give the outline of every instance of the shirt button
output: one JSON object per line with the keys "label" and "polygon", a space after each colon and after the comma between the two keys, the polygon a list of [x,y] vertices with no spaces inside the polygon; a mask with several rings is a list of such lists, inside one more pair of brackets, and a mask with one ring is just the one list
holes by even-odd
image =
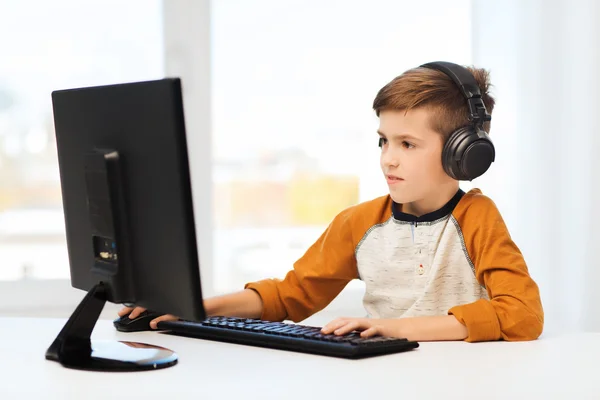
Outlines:
{"label": "shirt button", "polygon": [[422,265],[420,265],[417,269],[417,271],[419,275],[423,275],[424,273],[424,269]]}

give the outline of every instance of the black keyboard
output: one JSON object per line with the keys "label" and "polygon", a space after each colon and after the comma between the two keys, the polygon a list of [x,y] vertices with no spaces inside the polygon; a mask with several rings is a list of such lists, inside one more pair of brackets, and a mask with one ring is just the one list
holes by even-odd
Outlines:
{"label": "black keyboard", "polygon": [[158,323],[158,329],[175,335],[254,346],[344,358],[361,358],[402,352],[419,347],[419,343],[405,339],[377,336],[369,338],[361,338],[359,333],[355,332],[342,336],[320,334],[321,328],[287,323],[228,317],[211,317],[201,322],[180,321],[164,321]]}

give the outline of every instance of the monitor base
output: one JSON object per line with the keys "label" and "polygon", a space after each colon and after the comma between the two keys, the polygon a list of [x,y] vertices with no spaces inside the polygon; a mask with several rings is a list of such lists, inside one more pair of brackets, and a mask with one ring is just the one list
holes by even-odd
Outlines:
{"label": "monitor base", "polygon": [[96,371],[119,372],[152,370],[165,368],[176,365],[178,360],[177,354],[168,349],[157,346],[141,343],[122,341],[91,341],[91,333],[106,302],[106,293],[102,283],[97,283],[88,293],[81,302],[47,351],[45,356],[47,360],[56,361],[67,368]]}

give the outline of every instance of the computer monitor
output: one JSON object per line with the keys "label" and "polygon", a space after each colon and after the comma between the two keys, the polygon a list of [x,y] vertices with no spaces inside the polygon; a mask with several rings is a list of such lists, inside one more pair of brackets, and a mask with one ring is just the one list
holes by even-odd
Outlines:
{"label": "computer monitor", "polygon": [[47,352],[46,359],[58,361],[66,367],[93,370],[142,370],[163,368],[176,364],[178,355],[168,349],[128,342],[96,343],[89,341],[92,331],[106,301],[119,304],[136,304],[157,312],[173,314],[189,320],[205,319],[202,297],[183,107],[181,81],[177,78],[53,91],[52,99],[71,280],[72,286],[88,292]]}

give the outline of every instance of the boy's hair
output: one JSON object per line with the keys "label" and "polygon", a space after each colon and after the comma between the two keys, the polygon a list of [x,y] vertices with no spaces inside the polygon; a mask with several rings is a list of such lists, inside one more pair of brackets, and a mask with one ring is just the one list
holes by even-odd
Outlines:
{"label": "boy's hair", "polygon": [[[455,130],[469,124],[468,116],[469,112],[466,100],[459,88],[450,77],[440,71],[423,67],[418,67],[409,70],[397,77],[380,89],[373,103],[373,107],[378,117],[381,111],[390,110],[408,111],[412,109],[423,107],[429,109],[433,113],[430,123],[431,128],[442,135],[444,141]],[[489,93],[490,84],[488,71],[478,68],[466,67],[473,75],[479,86],[487,111],[491,116],[496,101]],[[484,130],[489,133],[490,129],[490,122],[485,122],[483,126]]]}

